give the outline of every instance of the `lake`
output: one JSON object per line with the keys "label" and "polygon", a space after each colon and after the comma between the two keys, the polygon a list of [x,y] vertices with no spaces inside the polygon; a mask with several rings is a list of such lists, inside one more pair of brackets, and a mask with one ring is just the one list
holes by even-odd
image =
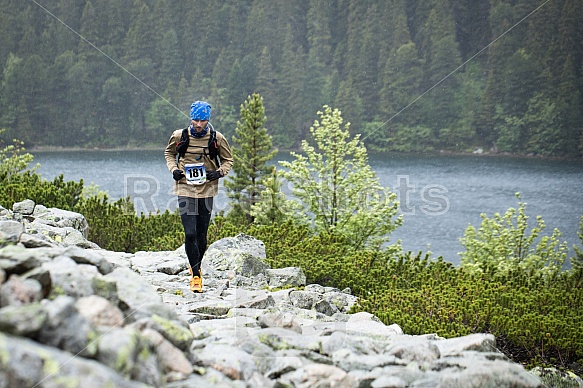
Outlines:
{"label": "lake", "polygon": [[[567,241],[570,247],[581,244],[577,234],[580,218],[583,213],[583,162],[495,156],[470,155],[466,156],[373,154],[368,159],[382,185],[397,193],[405,223],[391,236],[395,240],[400,239],[405,250],[431,252],[433,257],[442,256],[448,261],[459,264],[459,252],[464,250],[459,241],[468,225],[479,227],[481,221],[480,214],[485,213],[490,217],[496,212],[503,213],[510,207],[519,207],[514,193],[520,192],[522,200],[527,203],[527,212],[532,222],[540,214],[547,225],[544,235],[550,235],[555,227],[563,233],[562,240]],[[148,212],[176,208],[176,201],[172,193],[173,178],[166,168],[162,150],[154,151],[33,151],[34,162],[40,164],[38,171],[44,178],[51,180],[62,173],[66,180],[84,180],[85,185],[94,183],[112,199],[130,196],[138,212]],[[215,198],[215,211],[229,211],[229,200],[221,184],[220,194]],[[288,154],[279,154],[274,160],[292,160]],[[290,193],[284,184],[284,192]]]}

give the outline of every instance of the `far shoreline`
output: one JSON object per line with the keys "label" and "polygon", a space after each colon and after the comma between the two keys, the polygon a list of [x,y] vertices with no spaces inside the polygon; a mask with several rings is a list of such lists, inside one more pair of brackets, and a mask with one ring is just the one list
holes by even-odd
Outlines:
{"label": "far shoreline", "polygon": [[[465,152],[446,150],[435,150],[423,152],[413,152],[409,153],[405,152],[387,151],[380,152],[368,150],[368,156],[375,155],[390,154],[408,156],[420,155],[427,156],[465,156],[488,157],[507,157],[525,159],[552,160],[561,161],[570,161],[583,162],[583,158],[548,156],[532,154],[518,154],[506,152],[491,152],[487,151],[477,152]],[[158,151],[163,152],[165,147],[153,146],[118,147],[112,148],[90,147],[92,148],[74,147],[35,146],[37,147],[25,148],[24,151],[32,154],[36,153],[65,152],[77,152],[81,151],[90,152],[112,152],[135,151]],[[277,152],[301,152],[301,149],[278,149]]]}

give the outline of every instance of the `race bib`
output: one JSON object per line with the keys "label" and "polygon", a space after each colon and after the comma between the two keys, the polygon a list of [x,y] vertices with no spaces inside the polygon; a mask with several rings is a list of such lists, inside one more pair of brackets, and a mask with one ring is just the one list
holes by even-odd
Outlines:
{"label": "race bib", "polygon": [[199,163],[195,164],[185,164],[185,172],[187,184],[196,185],[200,185],[206,183],[206,171],[205,167],[203,163]]}

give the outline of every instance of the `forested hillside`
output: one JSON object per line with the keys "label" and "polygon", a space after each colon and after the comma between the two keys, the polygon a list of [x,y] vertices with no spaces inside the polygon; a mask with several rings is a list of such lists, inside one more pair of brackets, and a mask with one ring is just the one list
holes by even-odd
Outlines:
{"label": "forested hillside", "polygon": [[164,145],[172,130],[187,125],[190,102],[203,98],[213,104],[213,125],[229,137],[234,133],[240,106],[253,91],[264,97],[268,129],[277,147],[296,148],[324,104],[340,109],[354,133],[361,133],[369,149],[390,151],[470,150],[477,146],[501,152],[576,157],[583,154],[583,0],[218,0],[0,0],[0,128],[29,145],[105,147]]}

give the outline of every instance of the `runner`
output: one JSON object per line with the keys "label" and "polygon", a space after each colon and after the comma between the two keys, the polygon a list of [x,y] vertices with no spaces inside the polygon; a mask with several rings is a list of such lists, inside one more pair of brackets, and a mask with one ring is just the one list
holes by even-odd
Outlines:
{"label": "runner", "polygon": [[232,167],[233,163],[232,153],[227,140],[220,132],[214,130],[210,121],[211,105],[203,101],[197,101],[192,104],[190,113],[191,123],[188,128],[175,130],[170,138],[164,153],[167,166],[175,179],[174,194],[178,196],[178,207],[185,235],[185,249],[190,267],[190,291],[202,293],[202,281],[201,262],[207,247],[207,233],[213,207],[213,199],[218,193],[218,179],[227,175]]}

